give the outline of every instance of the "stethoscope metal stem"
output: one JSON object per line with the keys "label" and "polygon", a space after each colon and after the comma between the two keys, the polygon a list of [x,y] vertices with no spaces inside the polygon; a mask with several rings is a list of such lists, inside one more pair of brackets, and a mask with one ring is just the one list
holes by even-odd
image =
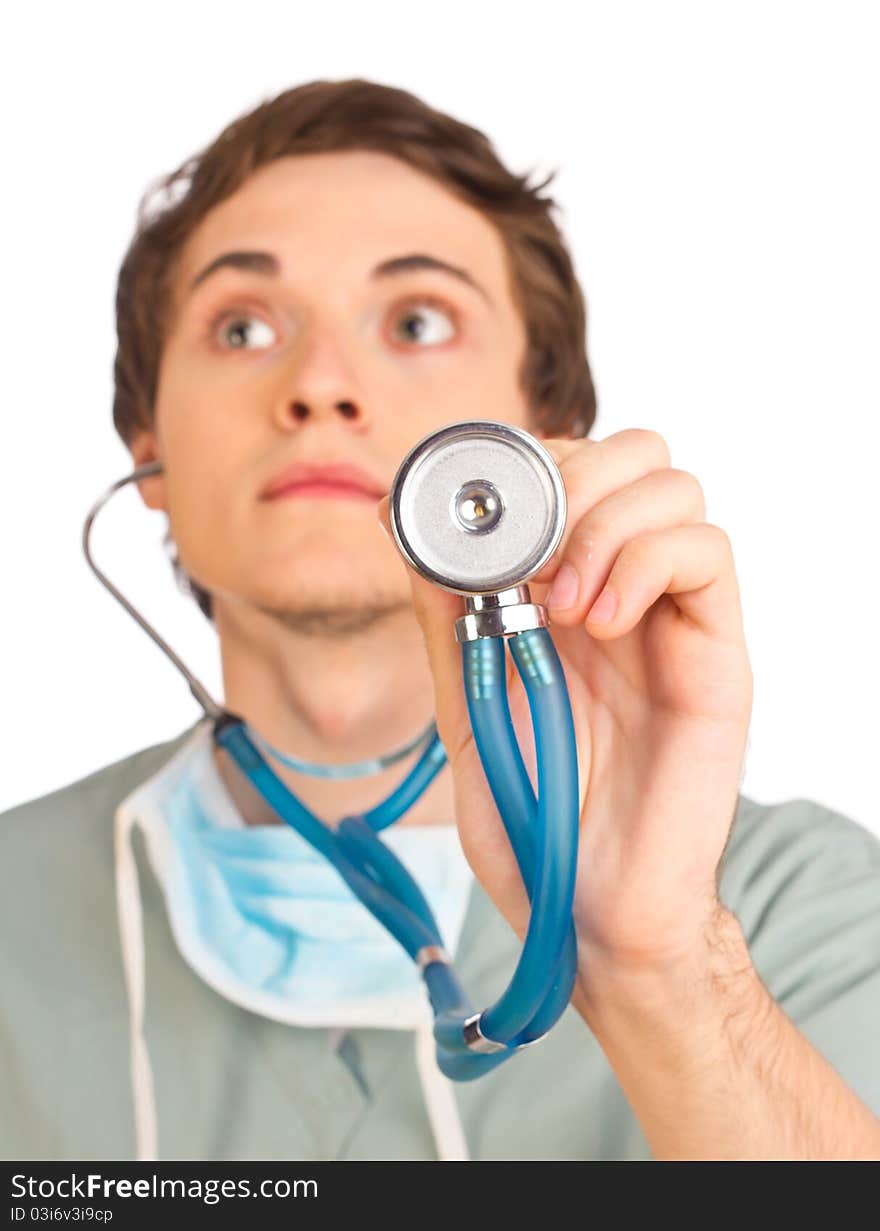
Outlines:
{"label": "stethoscope metal stem", "polygon": [[488,638],[508,637],[517,635],[531,629],[544,628],[550,625],[544,605],[532,603],[528,584],[522,583],[516,586],[494,593],[465,595],[466,614],[456,619],[454,629],[456,641],[462,643]]}

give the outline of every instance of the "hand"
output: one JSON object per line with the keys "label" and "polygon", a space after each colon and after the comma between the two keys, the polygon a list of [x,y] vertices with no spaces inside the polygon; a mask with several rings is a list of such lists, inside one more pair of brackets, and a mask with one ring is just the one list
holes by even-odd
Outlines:
{"label": "hand", "polygon": [[[585,992],[594,969],[660,970],[696,951],[722,910],[717,897],[717,873],[736,807],[752,703],[752,675],[745,644],[740,599],[730,542],[721,528],[706,523],[703,491],[693,475],[672,468],[664,439],[652,431],[626,430],[600,441],[540,438],[559,466],[569,502],[565,531],[554,557],[529,582],[533,601],[546,603],[550,582],[576,585],[564,610],[550,602],[551,634],[564,668],[575,724],[581,801],[574,916],[578,945],[578,990]],[[437,724],[453,774],[456,818],[464,854],[488,894],[522,940],[528,926],[529,904],[510,845],[484,776],[470,728],[454,621],[463,611],[463,599],[439,589],[408,568],[416,614],[424,635],[434,682]],[[534,743],[526,693],[508,653],[508,691],[512,718],[527,767],[535,783]],[[381,524],[390,535],[387,496],[378,507]]]}

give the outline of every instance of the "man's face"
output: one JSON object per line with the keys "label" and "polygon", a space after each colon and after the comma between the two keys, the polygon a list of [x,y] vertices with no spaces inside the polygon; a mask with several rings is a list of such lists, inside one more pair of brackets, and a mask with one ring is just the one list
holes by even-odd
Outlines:
{"label": "man's face", "polygon": [[[213,598],[215,612],[242,603],[276,614],[292,626],[361,624],[411,601],[404,563],[377,523],[375,498],[319,498],[307,492],[266,499],[266,488],[290,463],[349,463],[368,471],[387,493],[399,463],[412,445],[440,425],[467,418],[491,418],[529,427],[530,417],[516,378],[526,349],[525,328],[512,298],[504,245],[492,223],[429,178],[384,153],[357,151],[286,157],[256,171],[237,192],[209,213],[190,237],[175,273],[171,322],[160,368],[154,430],[132,444],[137,461],[158,455],[166,468],[150,502],[166,509],[182,566]],[[219,256],[241,252],[272,254],[278,272],[223,264],[192,285]],[[383,264],[413,255],[428,256],[462,271],[464,276],[411,264],[382,273]]]}

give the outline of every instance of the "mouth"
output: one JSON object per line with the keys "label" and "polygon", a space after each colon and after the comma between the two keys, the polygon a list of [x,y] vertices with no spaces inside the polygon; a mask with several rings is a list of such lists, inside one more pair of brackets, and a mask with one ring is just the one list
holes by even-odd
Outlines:
{"label": "mouth", "polygon": [[355,500],[375,503],[386,494],[384,486],[370,474],[355,465],[344,463],[308,464],[299,462],[288,466],[274,476],[261,494],[260,499],[264,501],[283,499]]}
{"label": "mouth", "polygon": [[313,481],[289,485],[276,492],[269,499],[275,500],[286,499],[337,500],[353,500],[375,503],[382,497],[349,484],[330,482],[317,482]]}

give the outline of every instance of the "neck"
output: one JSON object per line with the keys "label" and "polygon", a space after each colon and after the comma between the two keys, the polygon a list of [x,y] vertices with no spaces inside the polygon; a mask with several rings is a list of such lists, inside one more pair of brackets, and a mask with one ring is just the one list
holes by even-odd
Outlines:
{"label": "neck", "polygon": [[[409,604],[344,615],[331,612],[292,621],[240,605],[215,604],[214,618],[220,641],[225,705],[276,748],[308,761],[331,765],[357,761],[393,752],[426,728],[435,713],[433,684],[421,630]],[[420,756],[422,747],[378,774],[347,780],[324,780],[290,769],[271,758],[272,769],[321,821],[333,827],[342,816],[365,811],[381,802],[401,782]],[[451,772],[444,766],[415,805],[395,825],[453,824],[454,808]],[[246,822],[254,824],[278,823],[278,818],[222,751],[214,753],[225,785]]]}

